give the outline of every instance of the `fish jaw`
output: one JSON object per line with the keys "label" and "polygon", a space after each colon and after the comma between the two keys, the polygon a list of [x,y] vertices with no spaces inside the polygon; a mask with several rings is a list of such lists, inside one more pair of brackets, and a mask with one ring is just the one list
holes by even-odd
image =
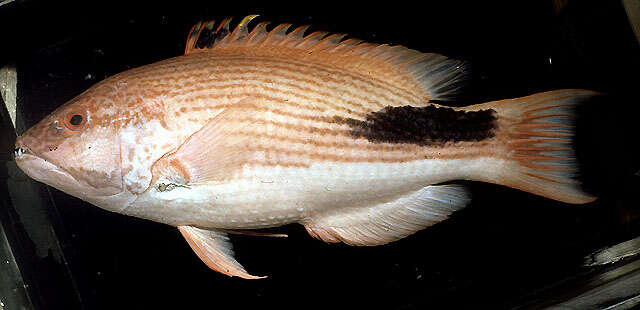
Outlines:
{"label": "fish jaw", "polygon": [[32,153],[29,149],[18,140],[14,154],[16,163],[20,169],[30,177],[37,181],[44,183],[70,195],[77,197],[92,204],[114,212],[123,213],[136,199],[137,195],[125,190],[115,193],[110,189],[106,191],[99,188],[88,187],[87,185],[73,177],[73,175],[64,169],[45,159]]}
{"label": "fish jaw", "polygon": [[70,174],[54,164],[38,156],[31,153],[23,146],[16,146],[15,160],[19,168],[25,172],[29,176],[37,181],[47,184],[59,189],[64,188],[63,184],[72,184],[77,185],[74,187],[79,187],[79,182],[74,178]]}

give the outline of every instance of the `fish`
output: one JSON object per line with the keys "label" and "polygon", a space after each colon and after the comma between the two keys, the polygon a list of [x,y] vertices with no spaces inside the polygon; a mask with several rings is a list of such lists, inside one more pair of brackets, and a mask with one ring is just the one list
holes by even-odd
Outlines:
{"label": "fish", "polygon": [[292,28],[292,24],[251,23],[258,15],[249,15],[232,27],[231,20],[199,22],[189,31],[184,55],[131,69],[102,80],[58,108],[19,137],[15,144],[16,164],[32,178],[106,210],[175,226],[195,253],[209,268],[226,275],[249,279],[264,278],[250,273],[236,260],[229,234],[286,236],[255,231],[295,223],[303,225],[311,237],[330,243],[343,243],[355,246],[377,246],[399,240],[444,220],[470,203],[470,192],[458,179],[498,184],[570,204],[586,204],[597,198],[581,188],[573,143],[575,132],[576,106],[599,94],[591,90],[563,89],[460,107],[443,105],[460,98],[470,74],[467,62],[398,45],[377,44],[321,31],[307,32],[309,25]]}

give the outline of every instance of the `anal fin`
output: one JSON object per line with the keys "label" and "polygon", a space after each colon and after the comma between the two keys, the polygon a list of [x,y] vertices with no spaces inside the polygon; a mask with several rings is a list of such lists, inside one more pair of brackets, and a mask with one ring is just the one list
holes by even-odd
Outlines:
{"label": "anal fin", "polygon": [[177,226],[180,232],[198,257],[211,269],[229,276],[235,276],[246,279],[255,279],[266,278],[263,276],[255,276],[250,274],[235,260],[232,245],[226,233],[214,230],[205,230],[189,226]]}
{"label": "anal fin", "polygon": [[313,218],[303,223],[310,235],[318,239],[331,243],[342,242],[350,245],[361,246],[370,246],[381,245],[401,239],[447,218],[451,213],[462,208],[468,204],[470,198],[465,188],[459,185],[432,185],[415,191],[391,201],[363,208],[344,209],[344,211]]}

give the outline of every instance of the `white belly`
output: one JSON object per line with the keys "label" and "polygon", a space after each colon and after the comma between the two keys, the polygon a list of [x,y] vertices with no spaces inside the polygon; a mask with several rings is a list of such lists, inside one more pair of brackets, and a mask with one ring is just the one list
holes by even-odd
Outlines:
{"label": "white belly", "polygon": [[169,191],[160,192],[152,190],[144,194],[127,210],[127,214],[176,226],[181,225],[189,225],[208,228],[246,229],[272,227],[297,222],[325,212],[335,212],[342,208],[353,208],[370,206],[431,184],[460,179],[485,179],[481,175],[498,168],[501,163],[491,158],[475,158],[473,159],[428,160],[399,163],[317,163],[307,168],[297,167],[245,167],[240,175],[228,183],[197,185],[189,188],[177,187]]}

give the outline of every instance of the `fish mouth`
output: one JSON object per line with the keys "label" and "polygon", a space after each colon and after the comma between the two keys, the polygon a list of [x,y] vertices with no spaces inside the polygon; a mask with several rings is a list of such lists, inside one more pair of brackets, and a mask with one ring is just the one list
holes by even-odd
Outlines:
{"label": "fish mouth", "polygon": [[24,157],[29,158],[28,156],[32,156],[36,157],[41,158],[37,153],[27,146],[24,142],[24,136],[19,136],[16,141],[15,143],[14,150],[14,160],[18,161],[23,159]]}
{"label": "fish mouth", "polygon": [[13,158],[17,163],[30,160],[35,160],[36,158],[40,159],[44,161],[44,159],[43,159],[25,145],[17,141],[14,149]]}
{"label": "fish mouth", "polygon": [[16,143],[14,150],[14,160],[18,163],[19,167],[21,162],[40,161],[46,162],[48,167],[52,166],[56,168],[56,170],[63,170],[63,169],[41,157],[24,144],[19,139]]}
{"label": "fish mouth", "polygon": [[30,177],[38,181],[56,188],[65,192],[73,191],[73,194],[84,185],[70,173],[63,168],[44,158],[33,151],[19,139],[18,140],[15,145],[14,154],[14,158],[18,167]]}
{"label": "fish mouth", "polygon": [[127,209],[137,197],[129,192],[124,190],[117,192],[107,192],[89,185],[75,178],[70,172],[63,168],[40,156],[19,140],[15,145],[14,154],[14,158],[19,168],[30,177],[36,181],[44,183],[61,191],[112,211],[121,212]]}
{"label": "fish mouth", "polygon": [[43,183],[50,184],[55,187],[56,182],[50,182],[54,175],[59,180],[63,179],[67,181],[71,181],[73,183],[80,183],[71,174],[55,164],[39,156],[25,145],[17,142],[14,151],[14,158],[18,166],[28,175],[34,179]]}
{"label": "fish mouth", "polygon": [[18,160],[22,159],[23,156],[37,156],[29,148],[24,145],[16,143],[16,145],[14,149],[14,160],[18,161]]}
{"label": "fish mouth", "polygon": [[26,149],[22,149],[16,148],[16,162],[18,166],[23,171],[30,177],[40,182],[44,183],[70,195],[74,196],[111,211],[123,213],[131,206],[137,197],[126,190],[116,193],[100,193],[98,189],[86,187],[87,185],[79,181],[70,173],[45,159],[33,154]]}

